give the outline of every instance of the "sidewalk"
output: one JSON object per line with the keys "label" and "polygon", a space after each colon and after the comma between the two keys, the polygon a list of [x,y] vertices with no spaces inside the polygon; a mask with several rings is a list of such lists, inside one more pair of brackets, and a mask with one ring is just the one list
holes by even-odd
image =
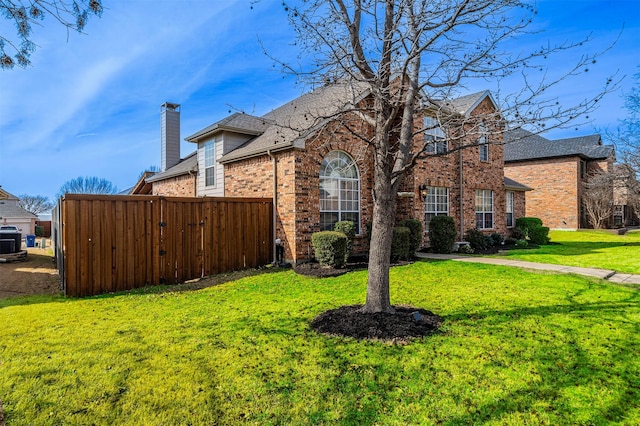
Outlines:
{"label": "sidewalk", "polygon": [[495,258],[468,256],[455,254],[443,254],[423,253],[417,252],[416,256],[420,258],[440,260],[450,260],[464,262],[490,264],[517,267],[527,269],[542,270],[563,273],[569,273],[598,278],[617,283],[640,285],[640,275],[621,273],[615,271],[595,268],[588,268],[540,263],[506,259],[507,258]]}

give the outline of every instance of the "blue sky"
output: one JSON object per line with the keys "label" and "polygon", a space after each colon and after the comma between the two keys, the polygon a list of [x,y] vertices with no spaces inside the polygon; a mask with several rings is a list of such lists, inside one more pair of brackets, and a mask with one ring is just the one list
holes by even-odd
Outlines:
{"label": "blue sky", "polygon": [[[160,105],[167,101],[181,104],[181,129],[183,138],[225,117],[230,110],[241,109],[248,113],[261,115],[301,94],[304,89],[292,76],[284,76],[262,52],[259,39],[275,57],[294,61],[298,53],[280,0],[262,0],[251,7],[251,1],[134,0],[124,1],[103,0],[105,11],[101,19],[91,19],[83,35],[70,32],[48,20],[42,28],[36,28],[34,38],[39,48],[33,55],[31,68],[0,71],[0,186],[14,194],[46,195],[53,198],[63,183],[78,176],[94,176],[106,178],[122,189],[132,186],[146,167],[160,164]],[[625,76],[619,91],[607,96],[597,111],[591,115],[592,123],[569,129],[552,131],[549,137],[567,137],[593,133],[598,129],[615,128],[619,119],[624,118],[623,95],[633,84],[632,76],[640,70],[640,2],[636,0],[543,0],[538,2],[539,13],[532,28],[538,31],[523,41],[522,47],[579,40],[591,34],[592,40],[584,49],[557,57],[549,66],[552,71],[571,63],[581,54],[606,48],[622,33],[616,45],[584,75],[557,89],[557,95],[562,103],[569,104],[596,92],[610,74]],[[477,82],[469,91],[492,89],[491,83]],[[182,142],[182,157],[196,149],[193,144]],[[6,23],[0,23],[0,31],[7,31]]]}

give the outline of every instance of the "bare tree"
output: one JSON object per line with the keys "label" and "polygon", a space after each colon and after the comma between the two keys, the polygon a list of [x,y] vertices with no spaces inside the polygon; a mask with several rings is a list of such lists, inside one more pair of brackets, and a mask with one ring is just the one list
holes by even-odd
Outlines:
{"label": "bare tree", "polygon": [[59,190],[58,196],[62,196],[68,193],[83,194],[116,194],[118,191],[117,187],[107,179],[95,177],[78,177],[64,183]]}
{"label": "bare tree", "polygon": [[40,195],[31,196],[27,194],[23,194],[19,196],[18,205],[27,211],[35,215],[51,210],[55,205],[50,201],[48,197]]}
{"label": "bare tree", "polygon": [[625,97],[625,106],[629,115],[625,119],[621,121],[618,133],[614,135],[608,135],[621,149],[623,161],[634,170],[637,176],[640,176],[640,72],[634,75],[636,84]]}
{"label": "bare tree", "polygon": [[[373,215],[366,302],[362,312],[393,312],[389,292],[390,250],[397,202],[396,195],[402,178],[419,160],[427,158],[424,133],[437,127],[445,129],[450,150],[436,155],[449,155],[453,152],[476,144],[479,136],[489,130],[498,141],[507,125],[512,129],[527,125],[534,131],[561,126],[591,111],[612,81],[603,82],[603,90],[576,105],[565,106],[550,93],[556,84],[587,69],[599,55],[585,56],[554,79],[547,77],[545,63],[553,54],[580,45],[586,41],[543,46],[532,52],[512,53],[506,44],[527,33],[527,27],[535,14],[534,8],[525,2],[512,0],[309,0],[298,6],[284,5],[298,35],[302,53],[300,67],[282,64],[286,72],[294,73],[302,80],[314,86],[338,81],[366,89],[367,99],[355,98],[330,117],[317,117],[314,122],[343,119],[343,125],[371,147],[374,159]],[[498,96],[501,110],[470,118],[460,114],[452,101],[466,91],[466,85],[474,79],[497,80],[522,75],[522,90],[507,96]],[[363,132],[356,127],[349,127],[349,118],[355,116],[368,123],[371,132]],[[437,120],[429,127],[417,124],[416,115],[426,111]],[[487,130],[484,123],[499,123]]]}
{"label": "bare tree", "polygon": [[602,229],[606,227],[614,212],[614,186],[622,184],[619,180],[619,176],[612,172],[599,172],[589,176],[584,186],[583,199],[583,206],[587,215],[590,224],[596,229]]}
{"label": "bare tree", "polygon": [[40,25],[45,18],[49,17],[70,30],[82,32],[88,20],[91,15],[101,16],[103,9],[102,0],[0,0],[0,16],[14,24],[16,33],[13,37],[0,34],[0,69],[10,69],[17,65],[24,68],[30,64],[30,57],[36,48],[36,44],[32,41],[33,25]]}

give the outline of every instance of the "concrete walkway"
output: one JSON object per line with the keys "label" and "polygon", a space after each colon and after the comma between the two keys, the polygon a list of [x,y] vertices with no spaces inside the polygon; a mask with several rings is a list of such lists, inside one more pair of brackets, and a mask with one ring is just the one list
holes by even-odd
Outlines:
{"label": "concrete walkway", "polygon": [[569,273],[599,278],[617,283],[640,285],[640,275],[636,275],[623,273],[618,273],[612,270],[593,268],[588,268],[532,262],[502,258],[496,258],[469,256],[454,254],[443,254],[423,253],[417,252],[416,256],[420,258],[440,260],[451,260],[463,262],[491,264],[517,267],[527,269],[550,271],[562,273]]}

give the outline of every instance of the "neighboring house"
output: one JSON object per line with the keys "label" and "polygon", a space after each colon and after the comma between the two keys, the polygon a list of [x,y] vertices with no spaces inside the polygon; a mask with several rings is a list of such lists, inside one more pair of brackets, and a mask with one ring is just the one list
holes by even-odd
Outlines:
{"label": "neighboring house", "polygon": [[7,192],[0,187],[0,225],[14,225],[21,229],[21,235],[35,235],[35,230],[36,222],[38,218],[37,216],[25,210],[18,205],[19,198]]}
{"label": "neighboring house", "polygon": [[585,184],[590,174],[598,172],[612,172],[615,159],[615,148],[610,145],[603,145],[600,134],[555,140],[550,140],[521,129],[507,132],[505,137],[504,156],[505,163],[504,172],[506,176],[534,189],[526,194],[526,216],[540,218],[545,226],[555,229],[573,230],[589,227],[584,209],[582,196]]}
{"label": "neighboring house", "polygon": [[638,226],[640,222],[633,205],[640,206],[640,182],[637,181],[635,173],[632,168],[625,164],[614,164],[614,173],[616,177],[614,182],[613,195],[614,211],[612,221],[612,226],[616,228],[630,226]]}
{"label": "neighboring house", "polygon": [[[248,197],[273,197],[276,208],[276,237],[283,241],[287,260],[298,262],[313,258],[311,233],[332,228],[336,221],[352,220],[357,228],[356,249],[366,250],[366,224],[372,221],[373,201],[373,149],[346,128],[364,135],[373,131],[358,115],[350,114],[338,120],[316,118],[333,116],[348,104],[356,104],[366,99],[366,93],[356,91],[345,85],[329,85],[306,94],[260,117],[236,112],[184,139],[197,145],[196,152],[180,161],[178,152],[171,161],[163,162],[163,171],[145,180],[153,184],[153,193],[162,195]],[[517,218],[524,215],[526,186],[505,177],[502,132],[495,123],[486,123],[487,129],[477,140],[463,139],[460,143],[475,145],[456,152],[457,142],[447,147],[443,129],[435,127],[424,135],[416,136],[415,147],[422,147],[426,138],[428,158],[421,160],[404,179],[398,197],[398,219],[415,218],[422,221],[426,230],[431,217],[446,214],[454,217],[460,240],[467,229],[478,228],[488,234],[496,232],[507,234]],[[495,112],[497,108],[489,92],[485,91],[460,98],[447,106],[450,110],[461,117],[470,118],[488,112]],[[166,129],[166,125],[180,126],[166,116],[179,117],[178,104],[163,104],[163,134],[176,134],[175,129]],[[174,152],[181,141],[162,137],[162,152]],[[431,120],[427,109],[416,114],[416,128]],[[451,150],[451,154],[441,155],[443,150]]]}

